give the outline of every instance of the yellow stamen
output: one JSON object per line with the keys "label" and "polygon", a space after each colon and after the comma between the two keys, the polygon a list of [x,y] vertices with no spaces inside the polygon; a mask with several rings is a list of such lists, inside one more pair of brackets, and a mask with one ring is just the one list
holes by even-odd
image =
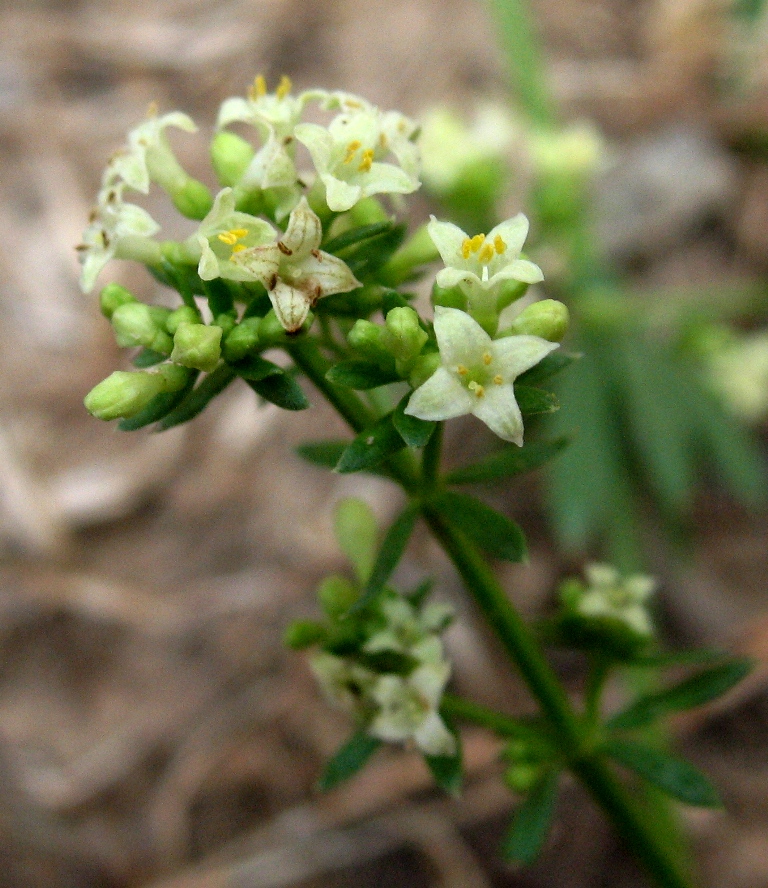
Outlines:
{"label": "yellow stamen", "polygon": [[362,147],[362,142],[355,140],[350,142],[347,146],[346,151],[346,155],[343,163],[346,164],[350,163],[354,157],[357,151]]}
{"label": "yellow stamen", "polygon": [[237,228],[239,229],[234,229],[221,233],[217,236],[219,240],[228,245],[234,245],[239,240],[243,238],[248,234],[248,230],[243,228]]}
{"label": "yellow stamen", "polygon": [[493,243],[497,254],[501,255],[507,248],[507,246],[503,240],[500,235],[497,234],[494,239]]}
{"label": "yellow stamen", "polygon": [[462,258],[465,260],[469,259],[472,248],[470,238],[465,238],[462,244],[461,250]]}
{"label": "yellow stamen", "polygon": [[287,75],[283,75],[276,90],[276,94],[277,98],[282,100],[291,93],[292,85],[291,79]]}
{"label": "yellow stamen", "polygon": [[497,375],[493,377],[493,383],[497,385],[502,385],[504,380],[502,376],[501,375]]}
{"label": "yellow stamen", "polygon": [[235,244],[232,248],[232,254],[234,254],[245,250],[246,246],[243,244]]}
{"label": "yellow stamen", "polygon": [[366,172],[370,171],[373,161],[374,153],[373,149],[366,149],[363,153],[362,157],[362,161],[358,167],[358,172]]}
{"label": "yellow stamen", "polygon": [[158,114],[158,105],[156,101],[153,101],[149,103],[147,111],[147,118],[155,118]]}
{"label": "yellow stamen", "polygon": [[485,242],[479,252],[478,258],[481,263],[486,264],[493,258],[494,252],[494,248],[492,244],[488,242]]}
{"label": "yellow stamen", "polygon": [[267,89],[266,81],[263,75],[260,74],[255,77],[253,84],[248,91],[248,96],[251,101],[253,101],[266,95]]}
{"label": "yellow stamen", "polygon": [[468,372],[468,369],[463,365],[458,365],[456,369],[457,374],[461,376],[465,376]]}
{"label": "yellow stamen", "polygon": [[469,383],[468,388],[471,391],[475,394],[477,398],[482,398],[485,393],[484,387],[476,382],[473,381]]}
{"label": "yellow stamen", "polygon": [[477,234],[470,240],[471,250],[473,252],[477,252],[483,246],[485,239],[485,234]]}
{"label": "yellow stamen", "polygon": [[385,149],[387,148],[388,144],[388,140],[386,134],[382,132],[379,137],[379,142],[381,147]]}

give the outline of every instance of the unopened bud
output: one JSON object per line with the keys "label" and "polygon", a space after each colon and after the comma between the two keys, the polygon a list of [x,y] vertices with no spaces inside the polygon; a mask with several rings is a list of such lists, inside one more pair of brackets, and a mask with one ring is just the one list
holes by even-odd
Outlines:
{"label": "unopened bud", "polygon": [[564,304],[556,300],[548,299],[533,303],[524,309],[508,329],[501,333],[499,338],[514,335],[535,335],[551,342],[560,342],[567,333],[569,322],[569,310]]}
{"label": "unopened bud", "polygon": [[248,141],[233,133],[226,131],[220,131],[214,137],[211,144],[211,158],[213,167],[221,186],[234,186],[239,182],[255,155],[254,149]]}
{"label": "unopened bud", "polygon": [[124,303],[114,310],[111,320],[117,343],[122,347],[141,346],[163,354],[168,354],[173,346],[172,340],[165,330],[165,322],[169,313],[166,309],[149,306],[137,301]]}
{"label": "unopened bud", "polygon": [[387,363],[391,366],[392,356],[387,347],[385,329],[379,325],[364,319],[358,319],[347,336],[350,346],[369,360],[379,363]]}
{"label": "unopened bud", "polygon": [[314,621],[304,620],[299,620],[293,622],[287,629],[284,634],[284,642],[286,646],[294,650],[301,650],[323,641],[326,635],[326,631],[322,624]]}
{"label": "unopened bud", "polygon": [[218,364],[221,356],[221,344],[222,329],[216,326],[194,323],[183,322],[177,327],[173,341],[173,349],[170,360],[183,366],[207,372],[214,370]]}
{"label": "unopened bud", "polygon": [[106,421],[133,416],[138,413],[158,394],[164,390],[163,378],[158,373],[139,371],[116,371],[93,388],[84,399],[84,404],[89,413],[98,418]]}
{"label": "unopened bud", "polygon": [[190,370],[172,362],[167,362],[157,365],[153,368],[153,372],[161,379],[163,392],[175,392],[181,390],[187,383],[190,377]]}
{"label": "unopened bud", "polygon": [[213,198],[209,189],[202,183],[195,179],[188,177],[183,186],[174,190],[167,189],[174,205],[185,217],[196,220],[202,220],[212,208]]}
{"label": "unopened bud", "polygon": [[257,317],[249,317],[244,319],[227,334],[223,344],[223,353],[225,360],[232,362],[240,360],[259,345],[259,331],[261,319]]}
{"label": "unopened bud", "polygon": [[200,323],[201,319],[199,312],[190,306],[184,305],[173,311],[167,317],[165,326],[169,334],[174,335],[181,323],[187,323],[196,324]]}
{"label": "unopened bud", "polygon": [[500,286],[496,304],[496,309],[500,312],[526,294],[529,284],[511,279],[510,280],[502,281]]}
{"label": "unopened bud", "polygon": [[338,618],[345,614],[358,598],[359,594],[358,590],[351,581],[341,576],[334,575],[325,578],[318,589],[318,599],[325,614],[332,619]]}
{"label": "unopened bud", "polygon": [[137,299],[125,288],[115,283],[111,283],[103,288],[100,295],[100,308],[103,315],[109,319],[111,319],[116,309],[123,305],[130,303],[136,303]]}
{"label": "unopened bud", "polygon": [[428,339],[427,333],[421,328],[418,315],[415,310],[409,307],[396,307],[388,312],[385,320],[386,328],[386,343],[391,353],[397,361],[406,364],[412,362],[417,356]]}
{"label": "unopened bud", "polygon": [[230,333],[235,326],[237,322],[235,311],[230,312],[225,312],[217,315],[214,320],[214,324],[222,329],[222,337],[226,337],[226,335]]}
{"label": "unopened bud", "polygon": [[459,287],[444,288],[434,283],[432,291],[431,300],[434,306],[440,306],[459,309],[466,312],[467,306],[467,297]]}
{"label": "unopened bud", "polygon": [[521,762],[512,765],[504,772],[504,782],[510,789],[519,794],[525,794],[530,790],[539,778],[541,774],[541,766],[537,764]]}
{"label": "unopened bud", "polygon": [[441,360],[438,352],[432,352],[420,355],[415,361],[409,375],[409,384],[415,389],[427,381],[441,365]]}

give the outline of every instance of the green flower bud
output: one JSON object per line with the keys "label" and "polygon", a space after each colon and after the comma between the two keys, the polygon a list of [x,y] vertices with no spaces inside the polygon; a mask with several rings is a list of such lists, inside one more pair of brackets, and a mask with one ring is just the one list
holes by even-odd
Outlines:
{"label": "green flower bud", "polygon": [[185,217],[196,220],[201,220],[206,216],[213,204],[213,198],[209,189],[202,183],[189,176],[181,188],[168,191],[174,205]]}
{"label": "green flower bud", "polygon": [[434,283],[432,291],[431,300],[434,306],[442,306],[466,311],[467,307],[467,298],[463,291],[458,287],[444,288]]}
{"label": "green flower bud", "polygon": [[310,311],[300,330],[288,334],[275,313],[274,309],[271,309],[261,320],[259,327],[259,337],[260,341],[263,346],[272,346],[281,345],[291,341],[293,337],[303,330],[308,330],[311,326],[314,320],[314,314]]}
{"label": "green flower bud", "polygon": [[138,301],[127,289],[115,283],[111,283],[103,288],[100,295],[100,306],[102,314],[109,319],[111,319],[116,309],[123,305],[130,303],[134,303]]}
{"label": "green flower bud", "polygon": [[335,574],[324,579],[318,589],[318,599],[325,614],[332,619],[336,619],[344,615],[359,597],[359,591],[351,581],[344,577]]}
{"label": "green flower bud", "polygon": [[286,646],[294,650],[301,650],[321,642],[326,638],[326,631],[322,624],[314,621],[304,620],[296,620],[285,631],[283,639]]}
{"label": "green flower bud", "polygon": [[387,347],[387,340],[386,331],[382,326],[364,319],[358,319],[348,334],[347,338],[350,346],[367,359],[376,362],[391,365],[392,357]]}
{"label": "green flower bud", "polygon": [[352,224],[351,227],[362,226],[388,221],[390,217],[386,212],[380,201],[373,197],[367,197],[359,201],[349,212],[349,218]]}
{"label": "green flower bud", "polygon": [[220,183],[223,187],[236,185],[240,180],[248,167],[255,154],[254,148],[248,141],[233,133],[226,131],[220,131],[214,137],[211,144],[211,158],[213,167]]}
{"label": "green flower bud", "polygon": [[201,320],[200,312],[190,306],[184,305],[171,312],[166,319],[166,329],[171,336],[175,335],[178,328],[181,323],[199,324]]}
{"label": "green flower bud", "polygon": [[244,319],[227,334],[223,344],[223,354],[226,361],[231,362],[240,360],[259,345],[259,332],[261,319],[257,317],[249,317]]}
{"label": "green flower bud", "polygon": [[385,321],[385,342],[389,350],[398,362],[408,363],[415,359],[428,339],[428,334],[421,328],[417,312],[409,307],[396,307],[388,312]]}
{"label": "green flower bud", "polygon": [[427,381],[441,365],[441,360],[439,352],[429,352],[416,358],[409,375],[409,384],[415,389]]}
{"label": "green flower bud", "polygon": [[237,322],[236,314],[233,309],[232,313],[228,312],[222,313],[216,316],[214,320],[214,324],[222,329],[222,334],[224,338],[235,326]]}
{"label": "green flower bud", "polygon": [[174,335],[171,360],[183,366],[210,372],[215,369],[219,362],[221,355],[221,344],[222,331],[220,327],[196,323],[181,322],[178,326]]}
{"label": "green flower bud", "polygon": [[168,362],[157,365],[152,372],[159,376],[162,382],[162,392],[173,392],[181,390],[187,383],[189,379],[190,373],[188,369],[173,363]]}
{"label": "green flower bud", "polygon": [[552,342],[560,342],[564,337],[567,331],[569,322],[569,312],[567,307],[562,303],[556,300],[546,299],[534,303],[525,308],[508,329],[501,333],[499,338],[514,335],[535,335]]}
{"label": "green flower bud", "polygon": [[116,371],[93,388],[84,399],[84,404],[89,413],[98,418],[106,421],[133,416],[142,410],[153,398],[164,390],[164,379],[159,373],[140,371]]}
{"label": "green flower bud", "polygon": [[499,289],[496,307],[499,312],[513,303],[526,294],[529,284],[523,282],[510,279],[502,282]]}
{"label": "green flower bud", "polygon": [[532,763],[520,762],[510,766],[505,772],[503,779],[506,785],[514,792],[520,794],[524,794],[528,792],[538,780],[541,774],[541,765]]}
{"label": "green flower bud", "polygon": [[141,346],[163,354],[169,354],[173,345],[172,340],[165,330],[165,322],[169,313],[166,309],[148,306],[143,303],[136,301],[122,304],[114,310],[111,320],[117,343],[122,347]]}

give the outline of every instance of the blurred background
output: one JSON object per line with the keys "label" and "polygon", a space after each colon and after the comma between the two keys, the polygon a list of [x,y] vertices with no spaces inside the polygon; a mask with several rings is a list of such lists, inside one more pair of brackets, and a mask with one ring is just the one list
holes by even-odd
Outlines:
{"label": "blurred background", "polygon": [[[322,575],[343,568],[332,534],[332,506],[342,496],[363,496],[386,522],[400,505],[384,480],[324,474],[296,458],[292,446],[344,430],[315,393],[311,412],[293,415],[257,405],[250,389],[234,386],[193,423],[162,434],[120,432],[87,416],[81,398],[124,360],[93,296],[80,294],[75,251],[107,159],[152,103],[192,114],[203,135],[173,140],[189,172],[209,182],[206,139],[222,99],[243,94],[258,72],[273,86],[287,73],[298,91],[314,86],[348,90],[416,117],[438,102],[468,116],[482,102],[510,103],[503,55],[485,4],[463,0],[397,0],[379,5],[337,0],[233,0],[204,5],[187,0],[29,0],[0,4],[0,237],[0,791],[0,886],[203,888],[207,886],[392,886],[624,888],[646,884],[581,790],[568,786],[546,854],[534,867],[518,872],[500,862],[495,850],[515,800],[501,785],[496,743],[482,732],[466,731],[467,789],[460,802],[436,794],[418,756],[389,750],[349,785],[321,798],[313,789],[320,767],[347,736],[349,725],[320,699],[302,656],[284,651],[280,636],[292,617],[313,614],[313,592]],[[593,193],[597,252],[611,261],[625,294],[663,330],[667,317],[704,368],[712,354],[755,340],[742,368],[768,365],[759,334],[768,314],[768,23],[762,0],[537,0],[531,4],[545,49],[549,86],[565,121],[590,120],[604,140]],[[630,550],[589,522],[569,526],[547,470],[492,497],[530,533],[531,564],[502,567],[505,584],[525,615],[545,613],[559,578],[590,556],[642,552],[642,566],[662,579],[658,616],[666,640],[674,646],[713,645],[768,661],[768,535],[749,472],[721,485],[717,471],[698,475],[681,504],[635,497]],[[721,789],[728,812],[687,810],[684,815],[707,884],[724,888],[768,887],[768,672],[760,666],[742,688],[709,710],[675,722],[676,740]],[[482,702],[525,713],[531,706],[472,613],[463,613],[448,636],[458,690]],[[718,392],[725,425],[759,455],[768,440],[768,369],[747,411]],[[409,548],[402,579],[437,573],[441,597],[463,609],[458,581],[424,534]],[[143,269],[113,264],[101,281],[118,280],[146,301],[162,297]],[[488,447],[484,427],[469,419],[448,442],[456,457]],[[519,189],[510,188],[499,211],[506,215],[528,208]],[[565,680],[578,688],[580,666],[566,658],[558,664]],[[436,204],[419,195],[412,220],[421,223]],[[153,196],[146,205],[160,222],[164,211]],[[626,472],[643,489],[641,470],[627,463]]]}

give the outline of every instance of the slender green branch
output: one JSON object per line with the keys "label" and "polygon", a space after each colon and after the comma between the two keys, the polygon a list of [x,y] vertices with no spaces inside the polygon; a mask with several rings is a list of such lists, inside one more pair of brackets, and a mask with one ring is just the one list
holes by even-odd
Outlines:
{"label": "slender green branch", "polygon": [[442,450],[443,432],[444,422],[438,422],[436,427],[433,432],[423,451],[422,460],[422,474],[425,486],[431,489],[436,485],[439,471]]}
{"label": "slender green branch", "polygon": [[441,709],[447,716],[470,722],[490,730],[503,737],[540,737],[540,731],[536,727],[521,720],[516,719],[476,703],[452,694],[444,694],[441,705]]}

